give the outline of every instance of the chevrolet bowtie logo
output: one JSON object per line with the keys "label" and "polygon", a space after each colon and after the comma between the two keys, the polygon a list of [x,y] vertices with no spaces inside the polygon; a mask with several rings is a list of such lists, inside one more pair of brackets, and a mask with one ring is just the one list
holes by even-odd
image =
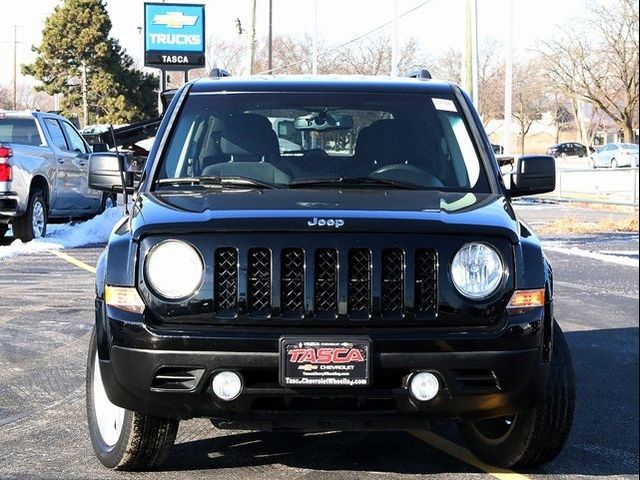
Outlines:
{"label": "chevrolet bowtie logo", "polygon": [[194,26],[198,19],[198,16],[193,16],[185,15],[181,12],[168,12],[163,15],[155,15],[152,22],[155,25],[165,25],[169,28],[182,28],[185,26]]}

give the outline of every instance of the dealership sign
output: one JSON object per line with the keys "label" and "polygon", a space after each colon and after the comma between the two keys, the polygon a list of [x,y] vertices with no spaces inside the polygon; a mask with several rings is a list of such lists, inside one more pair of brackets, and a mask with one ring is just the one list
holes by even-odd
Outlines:
{"label": "dealership sign", "polygon": [[144,3],[145,17],[145,66],[155,67],[167,69],[186,69],[202,67],[205,65],[204,57],[205,41],[204,5],[184,4]]}

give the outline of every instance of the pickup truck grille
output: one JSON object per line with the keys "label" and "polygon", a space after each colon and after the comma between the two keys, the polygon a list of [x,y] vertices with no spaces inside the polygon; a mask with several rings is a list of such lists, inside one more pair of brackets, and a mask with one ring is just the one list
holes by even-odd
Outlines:
{"label": "pickup truck grille", "polygon": [[437,317],[438,287],[438,263],[436,250],[428,248],[411,249],[398,247],[374,249],[360,247],[344,248],[289,248],[279,249],[260,247],[239,250],[235,247],[220,247],[214,251],[214,315],[228,320],[231,314],[244,319],[270,319],[276,317],[292,320],[385,320],[393,321],[408,317],[425,319]]}

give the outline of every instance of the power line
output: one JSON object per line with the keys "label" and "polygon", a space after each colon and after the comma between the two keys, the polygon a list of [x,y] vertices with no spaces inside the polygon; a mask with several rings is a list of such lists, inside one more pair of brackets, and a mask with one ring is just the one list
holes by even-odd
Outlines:
{"label": "power line", "polygon": [[[350,40],[331,49],[318,53],[318,57],[327,55],[343,48],[359,41],[374,33],[383,29],[392,24],[393,20],[384,23]],[[260,72],[259,74],[266,74],[276,72],[305,62],[307,60],[301,60],[276,68]],[[401,14],[396,18],[400,19],[412,13],[435,0],[425,0],[425,1]]]}

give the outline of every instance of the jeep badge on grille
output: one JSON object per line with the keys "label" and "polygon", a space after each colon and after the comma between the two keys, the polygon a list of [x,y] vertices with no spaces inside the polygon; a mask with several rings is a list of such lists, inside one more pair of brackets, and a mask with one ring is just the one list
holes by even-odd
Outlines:
{"label": "jeep badge on grille", "polygon": [[307,222],[308,226],[315,227],[315,226],[322,227],[326,226],[331,227],[339,228],[345,225],[345,221],[342,219],[331,219],[319,218],[315,217]]}

